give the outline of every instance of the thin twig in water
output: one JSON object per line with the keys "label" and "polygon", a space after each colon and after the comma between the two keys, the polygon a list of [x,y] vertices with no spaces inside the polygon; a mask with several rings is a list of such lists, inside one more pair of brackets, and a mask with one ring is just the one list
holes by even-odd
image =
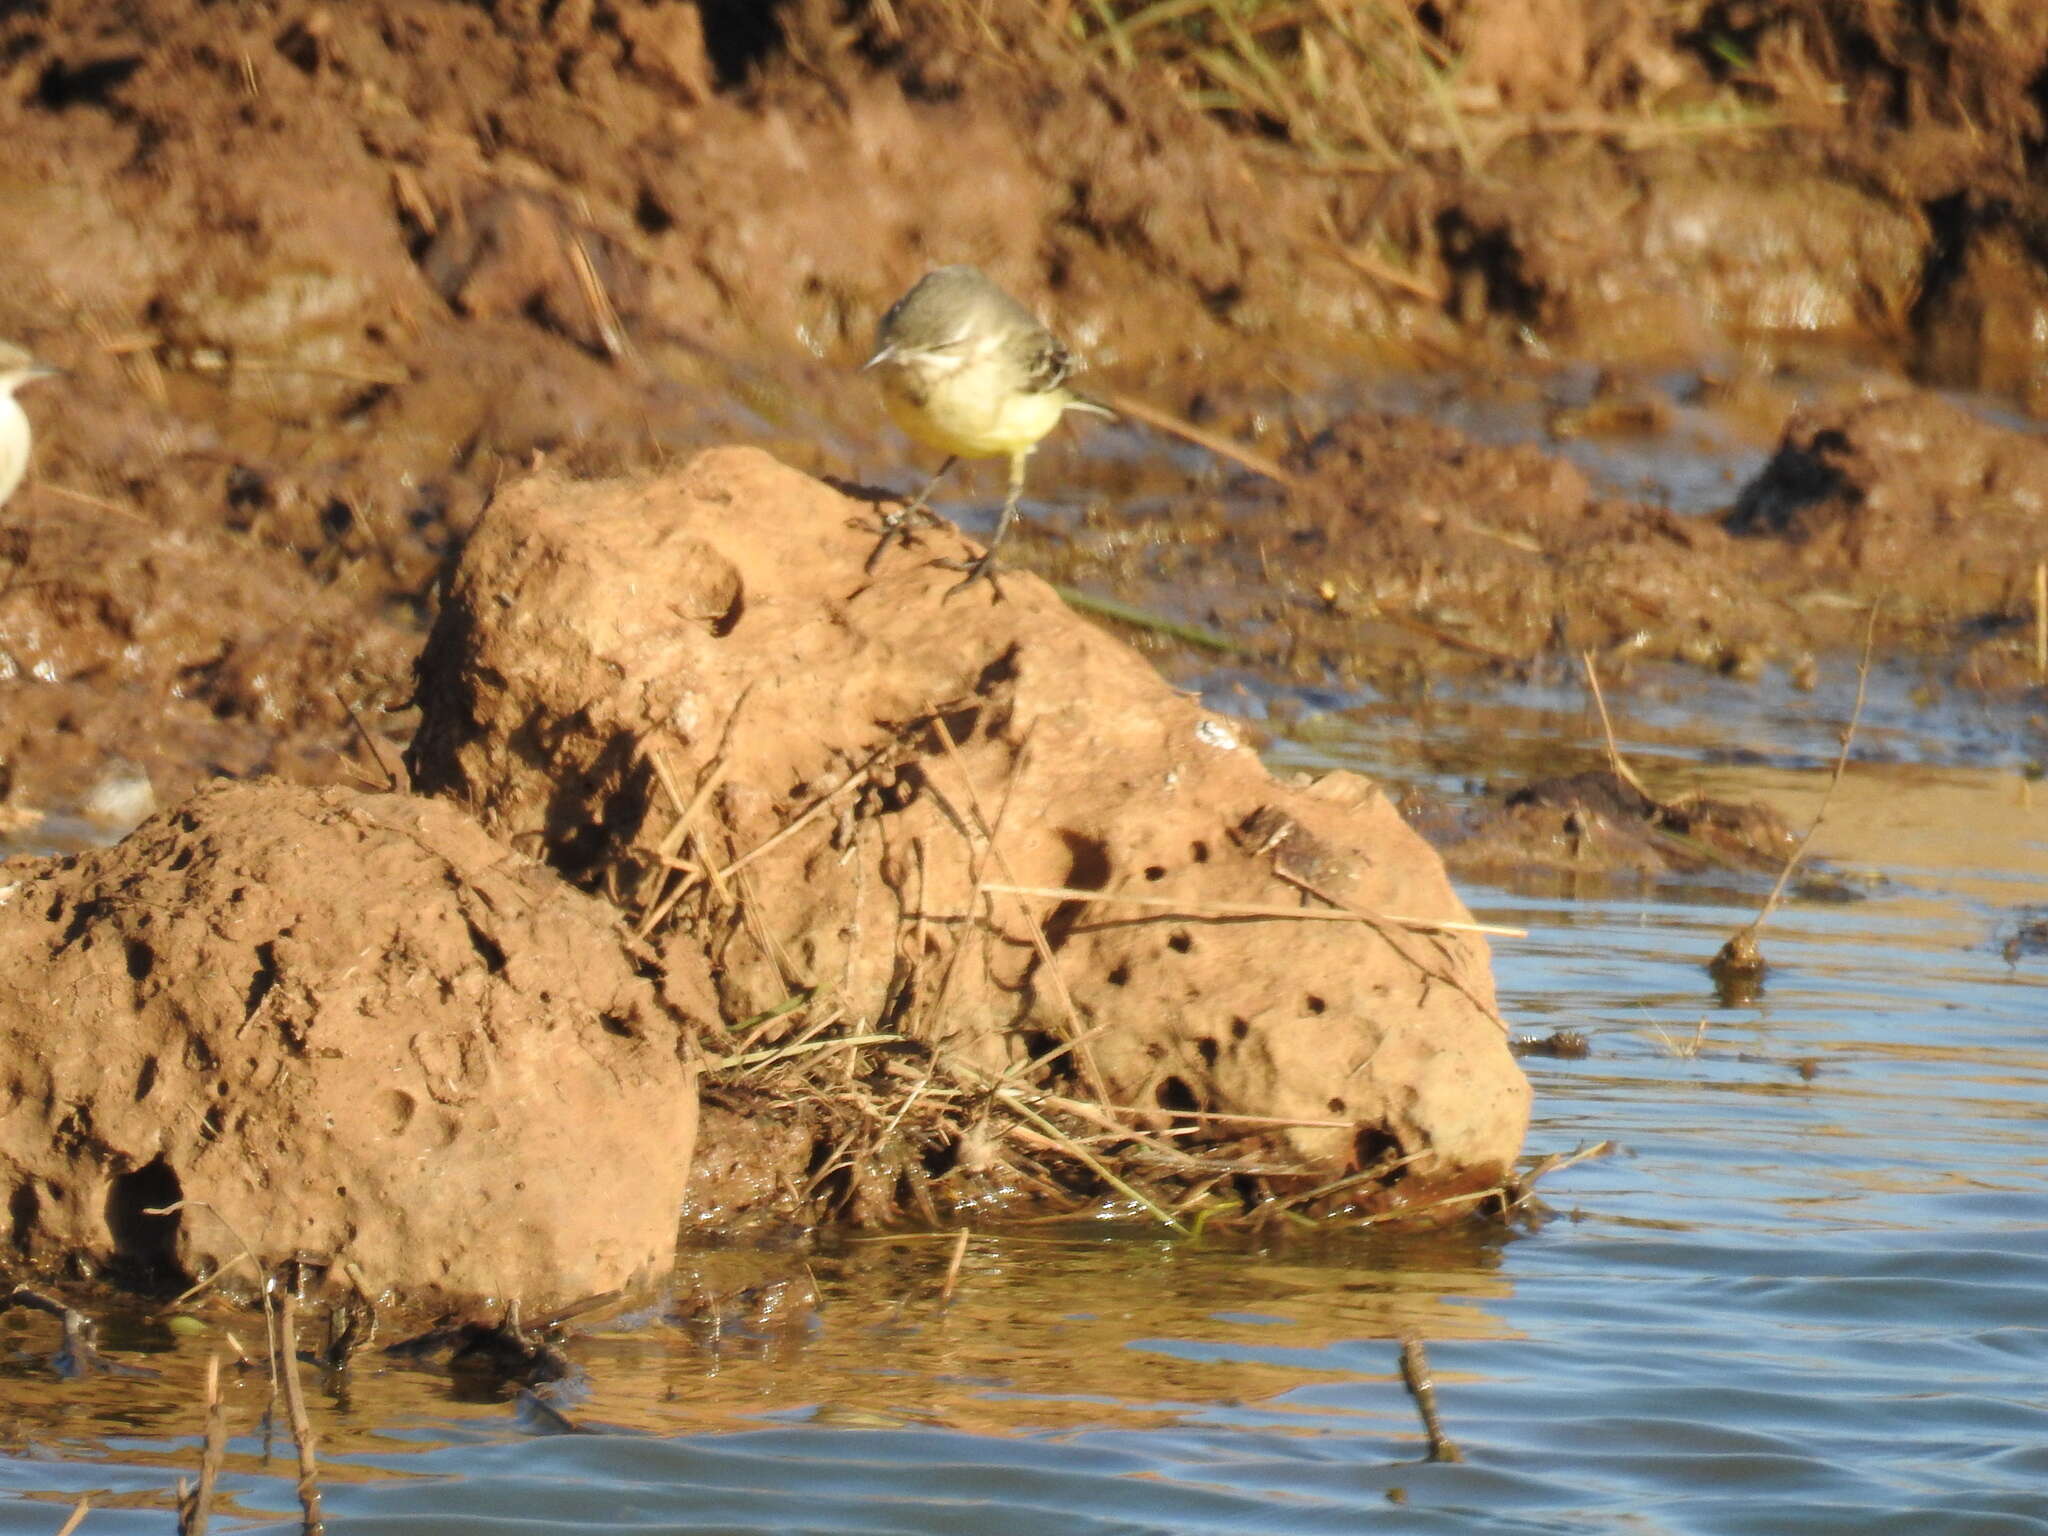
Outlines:
{"label": "thin twig in water", "polygon": [[1436,1462],[1459,1462],[1464,1459],[1457,1446],[1445,1435],[1437,1408],[1430,1366],[1422,1340],[1413,1336],[1405,1336],[1401,1341],[1401,1372],[1405,1386],[1416,1403],[1430,1442],[1429,1460]]}
{"label": "thin twig in water", "polygon": [[79,1529],[91,1507],[91,1500],[89,1496],[80,1499],[61,1528],[57,1531],[56,1536],[71,1536]]}
{"label": "thin twig in water", "polygon": [[945,1275],[940,1294],[941,1304],[950,1303],[956,1289],[971,1236],[971,1229],[963,1228],[958,1234],[955,1246]]}
{"label": "thin twig in water", "polygon": [[1663,804],[1648,789],[1624,759],[1617,745],[1610,716],[1594,663],[1593,653],[1590,649],[1582,652],[1580,657],[1586,678],[1601,720],[1610,769],[1616,777],[1627,784],[1654,807]]}
{"label": "thin twig in water", "polygon": [[278,1309],[276,1317],[278,1358],[287,1408],[297,1452],[299,1474],[297,1488],[302,1510],[302,1536],[322,1536],[323,1530],[315,1440],[306,1409],[299,1376],[296,1342],[295,1294],[289,1284],[279,1288]]}
{"label": "thin twig in water", "polygon": [[205,1414],[203,1450],[197,1487],[188,1496],[180,1490],[178,1536],[205,1536],[225,1451],[226,1437],[225,1411],[220,1389],[220,1360],[218,1354],[209,1354],[205,1379]]}
{"label": "thin twig in water", "polygon": [[1793,874],[1822,823],[1844,774],[1866,699],[1876,624],[1882,604],[1881,599],[1872,604],[1868,617],[1857,677],[1857,688],[1851,716],[1842,734],[1840,747],[1827,788],[1810,824],[1788,857],[1771,892],[1756,917],[1730,941],[1731,946],[1746,937],[1751,944],[1781,902]]}

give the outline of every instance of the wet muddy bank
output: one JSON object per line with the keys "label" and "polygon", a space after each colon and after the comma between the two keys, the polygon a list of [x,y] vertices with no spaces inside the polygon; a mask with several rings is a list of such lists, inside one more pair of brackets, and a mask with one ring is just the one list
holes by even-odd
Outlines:
{"label": "wet muddy bank", "polygon": [[[1,596],[8,796],[19,809],[57,809],[116,754],[145,759],[165,799],[220,771],[332,782],[367,764],[347,708],[394,741],[436,583],[494,485],[538,455],[575,474],[668,463],[715,441],[759,442],[799,467],[898,481],[906,459],[852,368],[882,305],[931,260],[970,257],[1055,317],[1112,388],[1318,464],[1309,477],[1348,496],[1310,392],[1332,373],[1679,356],[1825,337],[1881,350],[1931,379],[2030,395],[2043,294],[2026,170],[2042,132],[2026,65],[2045,45],[2029,19],[1974,9],[1897,26],[1871,7],[1780,6],[1725,32],[1567,5],[1540,27],[1509,7],[1451,6],[1429,27],[1334,39],[1295,19],[1259,27],[1256,58],[1293,68],[1317,48],[1336,74],[1320,106],[1204,95],[1196,49],[1213,17],[1123,38],[1075,11],[1062,33],[1036,7],[788,6],[750,20],[733,7],[257,6],[236,14],[164,0],[112,18],[80,0],[0,23],[10,143],[0,329],[74,370],[37,402],[40,481],[14,503]],[[1564,642],[1674,652],[1717,668],[1839,642],[1829,615],[1757,605],[1752,578],[1778,561],[1644,509],[1598,512],[1536,464],[1517,493],[1495,498],[1438,604],[1382,604],[1332,557],[1296,548],[1388,514],[1311,494],[1272,512],[1246,487],[1259,561],[1280,561],[1288,667],[1327,652],[1341,676],[1388,649],[1454,667],[1541,654],[1563,608]],[[1216,471],[1161,439],[1117,438],[1113,470],[1057,444],[1040,457],[1044,487],[1101,486],[1122,535],[1247,566],[1247,548],[1208,530]],[[1569,570],[1593,544],[1649,571],[1529,600],[1524,547],[1533,518],[1573,522],[1534,553]],[[1973,613],[1933,614],[1914,641],[1953,640],[1953,620],[2001,630],[2022,599],[1972,580]],[[1434,493],[1478,497],[1454,445],[1392,444],[1353,430],[1352,449],[1438,456]],[[1808,571],[1823,597],[1861,601],[1898,573]],[[1967,678],[2003,688],[2026,680],[1994,643]],[[1421,66],[1460,63],[1457,93],[1432,95]],[[1377,63],[1375,96],[1344,73]],[[1129,504],[1166,499],[1156,524]]]}

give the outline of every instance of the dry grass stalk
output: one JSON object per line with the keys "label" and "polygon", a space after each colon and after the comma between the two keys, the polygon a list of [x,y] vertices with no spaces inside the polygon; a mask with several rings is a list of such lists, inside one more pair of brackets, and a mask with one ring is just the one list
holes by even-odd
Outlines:
{"label": "dry grass stalk", "polygon": [[986,891],[1055,900],[1128,905],[1162,909],[1175,916],[1193,919],[1260,919],[1294,921],[1343,921],[1385,924],[1418,932],[1453,932],[1521,938],[1528,936],[1525,929],[1444,919],[1424,919],[1377,913],[1342,906],[1325,909],[1258,903],[1178,899],[1065,887],[1049,887],[983,882],[981,888]]}
{"label": "dry grass stalk", "polygon": [[134,509],[126,507],[100,496],[44,479],[38,478],[35,483],[39,489],[118,516],[134,522],[154,526],[153,521]]}
{"label": "dry grass stalk", "polygon": [[2037,683],[2048,684],[2048,561],[2038,561],[2034,573],[2035,667]]}
{"label": "dry grass stalk", "polygon": [[1600,717],[1610,769],[1616,778],[1627,784],[1653,806],[1661,807],[1663,803],[1650,791],[1628,764],[1618,748],[1610,716],[1594,663],[1593,653],[1587,649],[1580,657],[1586,678]]}
{"label": "dry grass stalk", "polygon": [[971,1229],[963,1228],[958,1234],[956,1243],[948,1265],[940,1293],[940,1304],[950,1303],[958,1284],[963,1263],[972,1234]]}
{"label": "dry grass stalk", "polygon": [[80,1499],[73,1509],[63,1525],[58,1530],[55,1536],[71,1536],[79,1529],[91,1507],[91,1500],[88,1496]]}
{"label": "dry grass stalk", "polygon": [[1013,1108],[1049,1142],[1087,1167],[1112,1188],[1137,1204],[1162,1224],[1185,1235],[1187,1229],[1174,1215],[1111,1169],[1086,1148],[1030,1106],[1024,1095],[1013,1089],[998,1089],[994,1095]]}
{"label": "dry grass stalk", "polygon": [[1109,392],[1104,397],[1106,402],[1121,415],[1192,444],[1291,490],[1300,488],[1302,481],[1282,468],[1277,461],[1258,451],[1236,443],[1218,434],[1210,432],[1124,392]]}
{"label": "dry grass stalk", "polygon": [[574,230],[566,230],[564,240],[569,261],[604,350],[614,363],[629,356],[629,348],[618,311],[603,283],[581,234]]}
{"label": "dry grass stalk", "polygon": [[373,763],[385,776],[387,792],[398,793],[402,787],[410,788],[401,779],[397,769],[389,763],[363,724],[356,711],[337,686],[333,691],[336,702],[340,705]]}

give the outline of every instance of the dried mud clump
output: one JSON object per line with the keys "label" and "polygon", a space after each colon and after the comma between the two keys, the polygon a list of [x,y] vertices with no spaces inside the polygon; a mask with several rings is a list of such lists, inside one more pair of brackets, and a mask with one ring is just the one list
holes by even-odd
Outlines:
{"label": "dried mud clump", "polygon": [[[948,531],[894,552],[867,578],[873,510],[750,450],[716,450],[672,478],[580,483],[536,475],[503,491],[465,552],[421,665],[417,782],[463,799],[496,835],[613,897],[659,945],[679,998],[710,986],[731,1029],[714,1066],[792,1059],[830,1073],[838,1102],[813,1083],[780,1096],[820,1128],[790,1186],[838,1196],[856,1217],[1033,1184],[1035,1160],[1075,1152],[1033,1116],[1054,1103],[1130,1140],[1159,1172],[1230,1189],[1303,1190],[1356,1174],[1360,1199],[1385,1205],[1498,1181],[1521,1144],[1529,1094],[1494,1010],[1486,951],[1433,855],[1371,784],[1342,774],[1305,788],[1275,782],[1229,724],[1175,693],[1132,651],[1073,615],[1034,577],[1006,575],[1001,602],[981,588],[944,601],[956,575],[929,562],[968,548]],[[846,1105],[870,1090],[885,1104],[926,1106],[908,1122],[885,1107],[863,1127]]]}
{"label": "dried mud clump", "polygon": [[1731,533],[1772,544],[1772,559],[1790,565],[1806,587],[1896,594],[1895,614],[1931,623],[2026,613],[2048,490],[2048,447],[2036,437],[1993,426],[1938,398],[1919,393],[1806,409],[1791,422],[1773,459],[1723,520]]}
{"label": "dried mud clump", "polygon": [[1729,802],[1694,793],[1660,801],[1608,769],[1538,780],[1489,797],[1467,811],[1450,813],[1435,804],[1420,809],[1415,822],[1460,876],[1503,879],[1524,887],[1550,880],[1623,877],[1645,879],[1713,871],[1767,872],[1781,868],[1798,838],[1777,814],[1758,802]]}
{"label": "dried mud clump", "polygon": [[7,1197],[6,1260],[36,1270],[80,1261],[146,1287],[217,1273],[228,1286],[254,1286],[256,1269],[290,1257],[351,1269],[368,1287],[425,1302],[516,1296],[533,1306],[660,1280],[673,1260],[676,1222],[697,1117],[694,1077],[679,1055],[679,1022],[625,957],[609,912],[491,839],[454,806],[397,796],[252,784],[212,788],[146,823],[119,846],[66,860],[8,862],[0,871],[0,1181]]}

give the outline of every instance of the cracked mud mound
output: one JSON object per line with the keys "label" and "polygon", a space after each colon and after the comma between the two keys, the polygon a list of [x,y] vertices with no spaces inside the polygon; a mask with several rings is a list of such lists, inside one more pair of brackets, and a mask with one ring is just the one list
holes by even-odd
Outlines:
{"label": "cracked mud mound", "polygon": [[[765,1020],[801,993],[827,996],[853,1030],[899,1035],[938,1072],[984,1088],[1006,1074],[1137,1112],[1144,1124],[1289,1160],[1314,1179],[1395,1162],[1381,1199],[1495,1180],[1520,1147],[1529,1089],[1507,1051],[1482,940],[1409,920],[1468,921],[1437,860],[1371,783],[1339,773],[1307,786],[1274,781],[1230,725],[1171,691],[1139,657],[1067,610],[1035,577],[1007,574],[1001,603],[983,589],[941,599],[957,576],[930,563],[970,548],[949,530],[921,536],[864,578],[874,511],[753,451],[718,450],[670,477],[582,483],[534,476],[501,491],[465,553],[420,670],[422,725],[410,758],[421,789],[460,797],[495,835],[611,896],[657,938],[679,996],[709,983],[725,1020]],[[938,1168],[974,1160],[957,1146],[926,1157]],[[1340,907],[1380,915],[1370,922],[1321,920]],[[1263,917],[1216,909],[1228,903],[1278,909]]]}
{"label": "cracked mud mound", "polygon": [[[31,1269],[85,1266],[146,1287],[218,1272],[231,1290],[253,1287],[242,1244],[267,1264],[293,1256],[356,1268],[369,1286],[423,1305],[518,1297],[535,1308],[666,1276],[696,1120],[695,1078],[679,1056],[681,1023],[627,959],[608,911],[494,841],[453,806],[397,796],[255,784],[216,787],[147,822],[119,846],[64,860],[13,860],[0,867],[0,1181],[6,1193],[8,1260]],[[183,1199],[177,1215],[148,1214]]]}

